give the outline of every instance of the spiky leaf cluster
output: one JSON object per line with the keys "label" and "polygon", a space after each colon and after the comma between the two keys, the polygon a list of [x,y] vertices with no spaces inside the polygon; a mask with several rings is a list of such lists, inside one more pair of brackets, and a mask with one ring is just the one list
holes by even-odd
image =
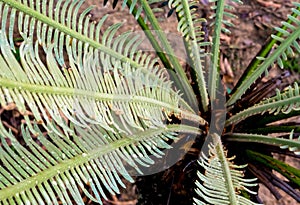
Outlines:
{"label": "spiky leaf cluster", "polygon": [[[131,171],[141,173],[141,166],[147,167],[154,163],[152,156],[160,157],[165,153],[161,150],[171,148],[169,143],[176,138],[177,132],[202,134],[198,127],[208,130],[206,120],[199,116],[196,110],[200,108],[206,119],[212,119],[212,128],[219,127],[219,122],[225,122],[225,116],[230,116],[221,132],[225,133],[222,138],[228,141],[257,143],[288,148],[298,154],[300,141],[295,139],[292,131],[289,138],[240,133],[234,126],[251,116],[262,113],[273,115],[280,113],[288,114],[299,110],[299,84],[247,108],[233,107],[237,101],[261,74],[276,62],[281,66],[283,60],[289,55],[300,51],[297,41],[299,36],[299,4],[281,28],[276,28],[278,33],[272,36],[277,45],[269,57],[261,56],[257,67],[250,68],[242,79],[237,85],[224,108],[215,107],[223,103],[216,94],[222,94],[219,71],[220,37],[222,32],[229,33],[228,26],[233,26],[229,18],[233,17],[231,3],[241,3],[241,1],[212,0],[215,10],[212,39],[211,43],[205,42],[201,25],[207,22],[198,16],[197,9],[198,2],[193,0],[169,0],[170,9],[175,9],[178,19],[178,29],[185,42],[188,62],[194,70],[193,79],[197,84],[193,90],[183,68],[176,57],[165,35],[162,31],[150,5],[160,1],[132,0],[124,0],[122,7],[127,6],[142,28],[165,66],[174,72],[170,72],[175,85],[180,91],[176,91],[164,68],[157,67],[157,60],[138,50],[141,41],[138,36],[133,36],[131,32],[119,33],[120,24],[115,24],[105,28],[107,15],[98,22],[91,21],[90,11],[91,7],[80,13],[83,1],[77,0],[22,1],[10,0],[0,0],[0,105],[5,109],[15,106],[24,118],[21,138],[17,138],[0,123],[0,201],[4,204],[26,203],[45,204],[84,204],[82,194],[99,203],[109,195],[119,193],[118,185],[124,186],[119,175],[132,182]],[[209,157],[201,156],[199,163],[205,170],[205,174],[197,173],[201,182],[197,182],[197,193],[202,200],[195,199],[195,204],[256,204],[238,194],[242,189],[251,192],[248,188],[256,185],[253,179],[243,179],[243,170],[246,166],[233,165],[232,158],[228,158],[221,141],[221,136],[210,129],[208,135],[213,138]],[[195,127],[184,124],[169,124],[171,115],[182,121],[195,122]],[[18,47],[14,46],[15,30],[21,37],[22,41]],[[210,107],[212,114],[216,114],[218,119],[208,117]],[[207,45],[211,45],[210,53],[205,52]],[[15,52],[20,52],[19,59],[15,58]],[[278,167],[284,164],[273,161]],[[204,76],[204,70],[208,70],[208,76]],[[229,109],[229,114],[224,110],[227,105]],[[113,0],[113,7],[119,1]],[[198,103],[195,94],[200,98]],[[288,169],[277,169],[283,172]]]}
{"label": "spiky leaf cluster", "polygon": [[[123,185],[117,172],[129,181],[133,181],[125,169],[126,162],[138,172],[137,164],[145,167],[154,162],[148,155],[159,157],[164,154],[160,149],[171,148],[166,142],[174,137],[177,131],[183,131],[187,128],[193,130],[192,134],[200,131],[189,126],[167,125],[169,115],[204,123],[203,119],[199,118],[177,92],[173,90],[171,81],[167,80],[164,70],[154,67],[155,60],[136,50],[138,46],[138,36],[131,38],[128,32],[115,37],[120,25],[116,24],[106,29],[101,37],[100,31],[106,17],[98,23],[90,23],[89,9],[78,15],[81,1],[58,1],[54,10],[54,1],[21,2],[12,0],[0,1],[1,24],[0,37],[0,82],[1,106],[5,108],[13,103],[25,119],[22,132],[24,144],[20,144],[18,140],[1,125],[1,151],[0,168],[1,200],[4,204],[25,203],[41,204],[44,202],[56,204],[60,201],[64,204],[83,204],[82,192],[94,201],[101,203],[102,198],[107,198],[104,189],[112,194],[120,192],[116,184]],[[14,36],[12,28],[17,25],[23,41],[19,47],[15,49],[13,40]],[[13,51],[19,49],[20,60],[16,60]],[[92,189],[93,196],[87,190],[87,186]]]}
{"label": "spiky leaf cluster", "polygon": [[0,202],[3,204],[24,204],[28,203],[33,204],[58,204],[58,202],[65,204],[85,204],[82,194],[85,194],[91,200],[101,204],[102,199],[108,199],[107,194],[115,194],[120,193],[119,186],[125,187],[120,176],[133,183],[133,180],[128,171],[142,173],[138,166],[148,166],[154,163],[153,158],[148,157],[149,153],[156,157],[160,157],[164,154],[160,149],[171,148],[166,142],[170,139],[175,139],[173,131],[179,130],[172,126],[168,129],[154,130],[149,130],[148,133],[139,132],[128,135],[113,133],[95,126],[86,129],[78,127],[72,134],[64,133],[52,127],[47,128],[52,131],[45,134],[34,124],[34,129],[35,133],[30,132],[29,129],[22,126],[22,137],[24,141],[22,145],[12,133],[7,132],[1,122],[0,127],[0,138],[1,142],[0,151],[0,160],[1,164],[0,171]]}
{"label": "spiky leaf cluster", "polygon": [[204,51],[203,47],[209,45],[210,43],[204,41],[204,37],[205,33],[202,29],[202,23],[206,22],[206,19],[200,18],[197,12],[197,2],[193,0],[172,0],[168,2],[170,8],[175,8],[179,20],[177,29],[182,33],[182,35],[185,39],[188,46],[189,56],[192,62],[191,63],[196,74],[201,97],[202,106],[204,110],[207,110],[208,103],[208,95],[206,89],[206,83],[204,79],[203,57],[208,54]]}
{"label": "spiky leaf cluster", "polygon": [[[219,205],[230,204],[230,202],[235,202],[235,204],[245,204],[243,205],[255,204],[248,199],[244,197],[239,195],[241,190],[245,190],[253,194],[256,194],[247,188],[248,187],[256,186],[257,185],[253,182],[257,179],[245,179],[243,175],[243,171],[239,170],[245,168],[245,166],[234,165],[232,161],[235,158],[225,158],[231,173],[226,173],[222,167],[224,163],[221,158],[219,158],[216,148],[212,145],[210,145],[209,158],[203,154],[198,161],[201,167],[203,167],[205,171],[205,175],[198,171],[198,176],[200,181],[196,181],[196,192],[201,199],[194,199],[195,203],[193,203],[198,205],[210,204]],[[231,193],[228,187],[229,187],[227,179],[229,177],[231,178],[233,187],[236,193]]]}

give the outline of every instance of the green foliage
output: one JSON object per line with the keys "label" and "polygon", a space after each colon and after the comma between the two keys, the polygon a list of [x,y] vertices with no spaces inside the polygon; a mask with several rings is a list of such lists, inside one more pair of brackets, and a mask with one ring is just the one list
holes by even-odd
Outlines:
{"label": "green foliage", "polygon": [[[241,84],[238,84],[238,86],[234,93],[233,92],[231,96],[227,103],[229,105],[231,105],[239,99],[245,92],[263,73],[267,71],[270,66],[277,62],[280,67],[283,67],[281,58],[286,59],[287,54],[293,53],[293,47],[299,53],[299,46],[297,40],[300,34],[299,23],[297,18],[299,14],[300,6],[299,2],[294,4],[297,6],[297,9],[293,9],[293,15],[289,15],[289,19],[285,22],[283,22],[282,28],[276,28],[276,30],[280,32],[272,36],[274,40],[269,42],[272,46],[266,46],[267,50],[263,49],[264,52],[259,53],[264,55],[262,56],[256,56],[259,61],[258,63],[250,65],[251,66],[247,73],[243,78]],[[279,44],[273,52],[266,59],[266,56],[274,44]]]}
{"label": "green foliage", "polygon": [[199,181],[196,181],[197,188],[196,191],[198,195],[204,199],[207,202],[205,203],[195,198],[195,204],[204,204],[208,203],[217,205],[218,204],[222,205],[227,204],[243,204],[247,205],[252,204],[257,204],[250,201],[250,200],[239,195],[238,194],[241,190],[245,190],[253,194],[257,194],[248,189],[247,187],[255,186],[258,184],[252,183],[257,179],[247,179],[243,178],[243,172],[238,170],[246,167],[244,166],[233,165],[232,161],[235,157],[229,158],[224,154],[224,150],[219,140],[219,136],[214,135],[215,145],[209,145],[209,158],[204,155],[200,156],[199,164],[203,167],[205,171],[205,175],[199,172],[198,173],[198,178],[203,182],[203,186]]}
{"label": "green foliage", "polygon": [[227,120],[225,124],[230,125],[248,117],[259,113],[263,114],[266,112],[276,115],[280,113],[288,114],[289,113],[293,110],[297,110],[296,111],[300,109],[300,104],[299,87],[297,83],[295,81],[294,85],[294,89],[290,86],[285,89],[287,90],[281,93],[277,88],[276,92],[276,96],[268,98],[264,100],[263,100],[259,103],[236,114]]}
{"label": "green foliage", "polygon": [[283,67],[286,69],[297,72],[299,73],[300,71],[299,64],[300,64],[299,60],[299,56],[300,55],[296,54],[293,56],[288,56],[288,59],[285,61],[283,61]]}
{"label": "green foliage", "polygon": [[200,42],[204,40],[203,35],[205,34],[202,30],[201,22],[206,22],[206,19],[201,19],[197,14],[197,9],[189,9],[198,3],[195,1],[183,1],[177,0],[179,1],[169,1],[169,7],[172,8],[174,7],[178,16],[179,20],[178,25],[178,31],[180,31],[185,39],[188,49],[189,53],[189,57],[192,61],[191,63],[194,69],[197,76],[198,84],[200,91],[202,107],[203,107],[204,111],[207,111],[207,107],[209,103],[208,100],[208,95],[205,90],[206,84],[204,78],[204,71],[202,63],[205,52],[200,48],[206,46],[208,42]]}
{"label": "green foliage", "polygon": [[298,186],[300,186],[300,173],[299,169],[295,168],[284,163],[279,160],[274,159],[273,157],[267,156],[266,155],[251,151],[247,151],[247,153],[250,157],[251,160],[256,159],[254,160],[264,165],[267,165],[267,167],[271,168],[282,174],[282,175],[286,177],[291,181],[289,182],[294,183]]}
{"label": "green foliage", "polygon": [[[253,166],[262,172],[261,164],[272,170],[277,170],[299,188],[299,171],[274,158],[271,153],[275,152],[292,155],[298,160],[300,147],[299,138],[299,130],[293,126],[286,125],[278,120],[299,115],[299,87],[297,83],[282,90],[278,89],[276,95],[265,98],[251,106],[239,104],[245,93],[255,91],[251,86],[265,72],[274,64],[284,68],[283,61],[290,55],[300,53],[300,47],[297,41],[300,35],[300,4],[295,3],[295,8],[280,28],[275,28],[277,32],[251,63],[229,96],[222,92],[219,70],[220,36],[222,32],[229,34],[230,18],[235,17],[230,12],[232,6],[223,0],[212,0],[212,41],[208,43],[204,36],[205,32],[202,26],[207,20],[199,17],[197,9],[199,2],[191,0],[174,0],[168,2],[170,9],[174,9],[178,20],[178,29],[185,43],[187,56],[192,70],[192,82],[191,84],[154,14],[155,8],[150,6],[161,1],[122,1],[122,7],[127,7],[150,41],[159,58],[154,58],[149,53],[139,50],[140,38],[129,31],[119,34],[120,22],[104,29],[108,17],[105,15],[97,22],[90,21],[89,13],[92,8],[79,12],[83,1],[77,0],[20,1],[12,0],[0,0],[0,104],[2,109],[8,111],[14,106],[22,116],[21,137],[15,134],[0,121],[0,204],[21,204],[25,203],[38,204],[84,204],[82,194],[101,204],[103,199],[107,199],[109,194],[119,194],[119,186],[125,186],[120,176],[133,183],[130,173],[134,170],[142,175],[141,167],[149,167],[155,163],[154,157],[159,158],[164,154],[163,150],[172,148],[171,142],[179,138],[178,133],[190,133],[212,140],[208,144],[209,156],[202,155],[198,160],[205,173],[198,172],[199,181],[195,183],[197,195],[194,200],[195,204],[256,204],[252,197],[241,196],[245,191],[251,194],[256,194],[252,189],[257,184],[251,179],[245,179],[243,172],[247,167],[234,164],[232,160]],[[258,118],[259,127],[248,122],[253,118]],[[236,159],[227,157],[226,146],[229,152],[236,155]],[[21,36],[20,46],[15,46],[16,36]],[[181,123],[172,121],[171,117],[177,118]],[[227,100],[223,106],[220,96]],[[236,3],[242,3],[238,0],[232,0]],[[114,8],[118,1],[113,1]],[[234,150],[231,145],[238,145]],[[258,149],[263,144],[264,150]],[[273,52],[267,55],[273,47]],[[166,67],[161,67],[159,61]],[[277,137],[272,136],[277,131]],[[262,132],[266,135],[257,134]]]}

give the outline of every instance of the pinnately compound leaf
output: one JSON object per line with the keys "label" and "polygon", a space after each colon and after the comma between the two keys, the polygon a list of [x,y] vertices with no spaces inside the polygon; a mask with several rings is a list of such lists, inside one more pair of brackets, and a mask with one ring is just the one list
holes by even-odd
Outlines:
{"label": "pinnately compound leaf", "polygon": [[245,190],[249,192],[249,193],[256,194],[248,189],[247,187],[256,186],[257,184],[253,182],[257,179],[243,179],[243,172],[241,169],[247,166],[240,166],[236,165],[231,161],[235,158],[227,158],[223,148],[220,148],[221,144],[213,142],[217,145],[210,145],[209,155],[208,157],[203,154],[198,161],[201,167],[203,167],[205,171],[204,175],[198,171],[198,177],[200,181],[196,181],[196,192],[200,198],[194,198],[194,204],[197,205],[211,204],[216,205],[234,204],[245,205],[255,205],[257,204],[250,201],[250,200],[242,196],[238,195],[238,191]]}

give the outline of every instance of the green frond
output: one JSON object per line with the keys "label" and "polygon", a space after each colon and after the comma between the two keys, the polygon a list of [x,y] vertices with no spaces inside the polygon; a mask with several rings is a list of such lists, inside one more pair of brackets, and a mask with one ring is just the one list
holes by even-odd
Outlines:
{"label": "green frond", "polygon": [[[224,25],[228,26],[232,26],[232,22],[231,24],[229,20],[226,20],[226,16],[231,18],[235,16],[226,11],[234,9],[228,4],[226,4],[225,0],[211,0],[210,2],[214,3],[215,5],[211,8],[216,10],[214,15],[210,18],[214,18],[213,37],[212,42],[211,61],[209,69],[208,78],[208,90],[211,100],[211,101],[215,101],[217,97],[217,91],[219,88],[220,84],[219,79],[220,81],[219,70],[219,60],[220,42],[220,38],[221,32],[230,33],[228,29],[224,27]],[[233,2],[242,3],[240,0],[232,0]]]}
{"label": "green frond", "polygon": [[[181,125],[172,125],[159,129],[150,129],[146,132],[137,132],[130,135],[125,135],[118,133],[113,133],[107,130],[92,126],[88,129],[84,129],[79,127],[71,135],[55,130],[55,126],[48,127],[54,132],[49,132],[45,136],[35,124],[34,126],[35,134],[32,134],[27,127],[22,126],[22,136],[25,144],[21,144],[11,133],[6,131],[0,122],[0,138],[1,142],[0,147],[0,204],[58,204],[59,201],[63,204],[84,204],[82,197],[82,192],[92,200],[102,204],[102,199],[107,199],[107,193],[115,194],[119,192],[119,186],[125,187],[119,176],[123,176],[126,180],[133,181],[128,172],[134,170],[141,173],[139,166],[148,166],[154,163],[150,156],[161,157],[163,153],[160,149],[170,148],[171,146],[167,144],[168,140],[177,138],[175,132],[186,129],[186,127]],[[198,133],[197,129],[190,127],[191,133]],[[88,190],[91,189],[92,193]]]}
{"label": "green frond", "polygon": [[195,198],[194,204],[209,204],[220,205],[231,204],[229,205],[238,204],[243,204],[247,205],[252,204],[256,204],[242,196],[238,195],[241,189],[253,194],[257,194],[246,188],[249,187],[256,186],[255,179],[243,179],[243,171],[241,170],[247,166],[240,166],[236,165],[231,161],[235,158],[227,158],[227,157],[220,141],[218,136],[214,136],[214,145],[209,145],[209,157],[205,156],[203,153],[198,162],[205,170],[205,174],[198,172],[198,177],[203,183],[196,181],[197,188],[196,193],[201,197],[203,201]]}
{"label": "green frond", "polygon": [[[175,85],[184,93],[185,97],[189,102],[193,108],[197,109],[197,101],[192,88],[186,75],[184,70],[175,54],[173,49],[170,44],[164,32],[161,28],[156,17],[155,16],[153,10],[150,6],[151,3],[157,3],[159,0],[148,1],[146,0],[133,1],[129,0],[125,0],[123,7],[126,3],[133,15],[137,16],[137,21],[145,33],[151,43],[157,54],[160,58],[165,67],[176,72],[170,72],[170,74],[174,80]],[[152,32],[150,31],[150,27],[144,22],[147,18],[150,23]],[[144,14],[143,18],[139,13],[141,8]],[[153,31],[160,41],[161,45],[160,45],[153,33],[152,34]],[[138,1],[139,6],[135,7]]]}
{"label": "green frond", "polygon": [[150,23],[162,45],[162,47],[167,55],[174,69],[175,73],[171,72],[180,83],[181,81],[181,86],[183,91],[186,96],[192,107],[197,108],[199,107],[192,88],[184,70],[175,54],[174,50],[171,46],[165,34],[161,28],[151,9],[149,4],[148,4],[147,0],[140,0],[143,7],[145,11],[145,15],[146,15]]}
{"label": "green frond", "polygon": [[[87,29],[94,28],[79,23],[77,32],[72,32],[77,29],[70,23],[57,23],[64,20],[56,19],[59,13],[46,12],[44,2],[42,4],[46,14],[35,11],[33,6],[14,2],[7,4],[0,3],[0,10],[3,15],[0,39],[1,57],[0,77],[1,93],[0,104],[5,107],[8,103],[15,103],[20,111],[25,115],[25,119],[30,120],[26,117],[27,105],[38,122],[46,121],[48,125],[52,120],[65,129],[69,130],[64,121],[64,116],[77,126],[87,127],[90,123],[98,125],[106,129],[129,133],[136,129],[143,130],[152,127],[160,127],[166,122],[168,115],[173,113],[179,117],[188,118],[193,121],[204,122],[202,118],[198,117],[181,98],[178,92],[173,91],[171,81],[167,81],[162,69],[154,67],[155,62],[148,57],[136,51],[137,38],[129,38],[127,32],[112,40],[120,24],[116,24],[107,29],[102,36],[102,44],[95,41],[100,35],[99,29],[104,20],[97,24],[96,38],[92,35],[95,34]],[[14,9],[21,9],[20,15],[32,16],[31,25],[25,20],[29,18],[18,18],[18,25],[23,27],[20,31],[23,35],[24,41],[19,48],[20,52],[21,64],[15,59],[10,48],[13,44],[9,40],[13,34],[9,33],[7,39],[4,25],[11,5],[13,14]],[[38,26],[43,23],[42,30],[36,34],[41,40],[34,41],[33,35],[34,25]],[[67,60],[68,68],[59,65],[63,58],[63,49],[65,42]],[[46,63],[40,59],[39,46],[43,46],[46,56]],[[111,52],[103,52],[95,44],[107,47]],[[15,16],[12,14],[10,22],[13,22]],[[54,3],[50,1],[49,8]],[[46,117],[49,112],[50,118]],[[48,39],[52,34],[53,38]],[[68,1],[64,5],[69,5]],[[84,26],[84,30],[79,29]],[[52,33],[52,28],[56,28]],[[91,46],[93,42],[95,47]],[[180,111],[185,109],[189,111]],[[115,52],[119,57],[115,56]]]}
{"label": "green frond", "polygon": [[[126,33],[118,37],[115,34],[120,26],[120,24],[113,25],[104,32],[102,37],[100,31],[107,17],[106,15],[98,22],[91,22],[89,12],[93,7],[88,8],[79,15],[79,10],[83,1],[76,0],[72,1],[66,1],[60,0],[54,3],[54,0],[46,1],[37,0],[36,2],[29,4],[13,0],[1,0],[0,5],[0,12],[2,17],[1,28],[3,35],[8,35],[10,45],[14,50],[13,33],[13,29],[16,24],[22,37],[25,41],[33,41],[37,38],[40,46],[42,46],[45,52],[53,43],[55,56],[60,65],[68,64],[64,59],[64,55],[72,55],[75,60],[82,63],[83,59],[83,53],[92,52],[102,60],[110,57],[110,61],[106,61],[113,67],[113,61],[117,60],[126,63],[130,63],[133,68],[146,67],[144,68],[153,67],[155,60],[150,60],[150,56],[143,56],[147,61],[142,62],[135,58],[139,43],[137,38],[132,38]],[[5,26],[9,28],[7,32]]]}
{"label": "green frond", "polygon": [[[281,35],[280,37],[277,35],[271,35],[271,37],[277,41],[277,45],[282,43],[291,33],[296,31],[299,27],[293,25],[299,25],[300,20],[296,18],[299,16],[300,16],[300,12],[299,7],[300,9],[300,3],[296,3],[295,1],[294,5],[298,7],[298,9],[292,8],[292,12],[298,15],[295,17],[291,15],[288,15],[288,20],[292,21],[290,22],[292,23],[286,22],[282,22],[282,25],[286,27],[287,27],[287,29],[283,29],[279,27],[275,27],[275,30],[282,34]],[[287,56],[293,56],[294,54],[294,50],[298,53],[300,53],[300,46],[296,39],[294,40],[289,47],[287,47],[285,51],[277,58],[277,63],[280,68],[283,68],[283,61],[281,60],[287,60]]]}
{"label": "green frond", "polygon": [[[239,88],[243,81],[256,72],[257,69],[263,60],[270,54],[273,49],[274,45],[278,44],[277,43],[276,37],[274,38],[269,38],[265,44],[257,54],[257,57],[253,59],[252,60],[245,71],[239,79],[236,85],[232,91],[232,93],[235,93],[237,88]],[[282,27],[277,29],[277,30],[281,31],[276,33],[276,36],[280,38],[281,37],[283,36],[283,33],[288,33],[288,31],[284,31],[290,29],[294,30],[295,26],[293,25],[292,24],[294,20],[290,20],[297,18],[299,10],[298,6],[297,9],[293,9],[294,12],[291,13],[289,18],[286,21],[282,22]]]}
{"label": "green frond", "polygon": [[[234,24],[230,22],[230,18],[236,18],[238,17],[230,12],[235,9],[234,8],[232,5],[229,4],[232,2],[240,4],[242,4],[244,3],[240,0],[231,0],[227,1],[217,0],[209,0],[210,3],[215,4],[210,8],[216,11],[210,17],[210,19],[214,19],[216,20],[212,21],[212,25],[215,25],[220,22],[222,26],[221,28],[221,32],[228,34],[230,34],[230,30],[227,28],[225,27],[230,27],[234,26]],[[218,18],[221,17],[220,19]]]}
{"label": "green frond", "polygon": [[[46,59],[47,65],[43,64],[38,55],[38,43],[32,44],[23,43],[20,47],[21,65],[15,60],[4,38],[0,38],[2,55],[0,58],[1,65],[0,70],[0,75],[1,95],[0,102],[3,107],[10,103],[15,103],[21,113],[26,114],[26,105],[30,108],[36,120],[40,122],[44,120],[49,123],[53,120],[58,124],[68,130],[64,123],[64,116],[78,126],[87,127],[89,123],[96,124],[108,130],[116,129],[120,132],[130,133],[134,129],[142,130],[152,127],[161,127],[166,121],[169,114],[173,113],[178,116],[185,118],[190,118],[199,121],[199,117],[190,111],[181,111],[180,107],[180,95],[172,90],[171,82],[165,80],[162,69],[147,70],[143,68],[135,69],[131,69],[130,65],[120,64],[115,63],[114,67],[111,71],[108,61],[100,61],[97,57],[92,54],[86,53],[82,66],[69,56],[70,69],[60,68],[57,64],[53,55],[53,47],[49,48]],[[52,119],[47,118],[48,112]],[[4,60],[3,56],[9,57]],[[156,77],[150,78],[151,75]]]}
{"label": "green frond", "polygon": [[295,82],[293,87],[290,86],[284,91],[281,93],[277,88],[276,96],[269,98],[266,99],[257,104],[238,113],[229,118],[226,122],[227,126],[238,122],[250,116],[252,116],[260,113],[263,114],[266,112],[276,115],[280,113],[288,114],[289,113],[293,110],[300,110],[300,102],[299,87],[297,83]]}
{"label": "green frond", "polygon": [[254,134],[238,133],[234,133],[228,134],[224,136],[226,140],[230,141],[243,142],[252,142],[270,145],[279,147],[282,149],[288,149],[298,155],[300,154],[300,138],[296,139],[294,139],[293,130],[292,130],[289,136],[289,139],[276,137],[271,136]]}
{"label": "green frond", "polygon": [[201,23],[206,22],[206,20],[198,17],[200,16],[197,13],[197,9],[193,8],[193,6],[197,6],[198,2],[193,0],[170,0],[168,4],[170,8],[175,8],[177,14],[179,18],[178,27],[178,31],[180,31],[185,39],[188,46],[188,50],[189,56],[192,61],[192,68],[194,69],[197,76],[198,86],[200,90],[201,101],[203,109],[206,111],[209,103],[208,96],[206,88],[206,83],[204,77],[204,68],[202,63],[204,55],[207,55],[202,47],[210,44],[207,42],[203,42],[204,37],[203,37],[205,33],[202,30]]}
{"label": "green frond", "polygon": [[293,8],[292,10],[294,15],[288,15],[288,21],[282,23],[283,26],[280,28],[274,28],[280,33],[277,35],[272,35],[273,39],[274,39],[278,42],[275,49],[268,58],[260,57],[257,58],[263,62],[258,66],[256,70],[251,72],[249,76],[247,76],[232,95],[228,101],[226,105],[231,105],[239,99],[251,85],[254,82],[265,72],[267,72],[269,67],[276,63],[282,68],[283,64],[282,59],[286,60],[288,55],[293,55],[294,52],[300,52],[300,47],[297,41],[300,35],[300,23],[299,25],[300,20],[296,18],[300,15],[300,3],[293,3],[298,9]]}
{"label": "green frond", "polygon": [[[13,102],[24,117],[26,125],[22,132],[25,144],[21,144],[1,126],[0,198],[4,204],[18,204],[31,202],[33,204],[58,204],[58,200],[64,204],[84,204],[81,196],[82,192],[94,201],[101,203],[101,198],[107,198],[104,189],[111,193],[119,193],[118,184],[123,185],[118,173],[128,180],[133,181],[125,168],[127,164],[139,171],[138,165],[148,166],[154,162],[147,153],[160,157],[163,153],[160,149],[171,148],[166,142],[174,137],[175,132],[184,132],[201,133],[197,128],[181,125],[166,125],[170,114],[175,114],[178,118],[205,123],[173,89],[172,82],[168,80],[163,70],[153,66],[155,61],[137,51],[138,37],[131,38],[127,32],[115,38],[119,23],[107,29],[100,38],[100,29],[105,17],[97,24],[79,24],[79,28],[67,24],[61,19],[54,18],[60,14],[50,11],[40,13],[29,6],[15,1],[11,4],[0,3],[0,12],[3,16],[0,33],[0,103],[3,108]],[[9,28],[7,34],[5,22],[9,17],[10,27],[17,21],[24,40],[19,47],[20,61],[15,58],[12,52],[12,33]],[[35,122],[48,132],[45,137],[28,115],[28,110],[32,113]],[[20,10],[18,21],[15,19],[16,8]],[[34,35],[35,26],[42,29]],[[61,7],[70,9],[68,2]],[[92,189],[93,194],[88,193],[87,186]],[[44,1],[41,8],[47,8]],[[28,23],[29,15],[32,23]],[[54,3],[50,1],[49,8]],[[75,10],[69,10],[70,15]],[[85,18],[83,13],[79,18]],[[46,59],[40,59],[44,54]],[[45,51],[41,53],[40,47]],[[77,22],[76,18],[71,22]]]}

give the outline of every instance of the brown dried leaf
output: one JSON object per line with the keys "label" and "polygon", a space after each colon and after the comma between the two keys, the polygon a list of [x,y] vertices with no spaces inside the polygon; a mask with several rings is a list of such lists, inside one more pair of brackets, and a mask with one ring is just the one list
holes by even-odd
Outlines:
{"label": "brown dried leaf", "polygon": [[256,0],[258,3],[266,7],[281,8],[282,5],[280,4],[275,3],[271,1],[260,0]]}

